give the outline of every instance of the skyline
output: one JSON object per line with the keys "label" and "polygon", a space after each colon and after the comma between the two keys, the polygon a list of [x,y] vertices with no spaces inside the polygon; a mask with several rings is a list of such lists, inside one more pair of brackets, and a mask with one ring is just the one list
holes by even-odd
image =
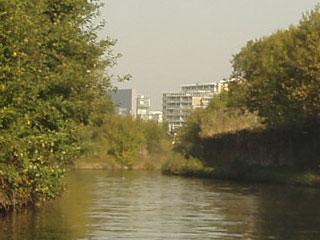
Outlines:
{"label": "skyline", "polygon": [[118,40],[113,52],[123,54],[111,72],[115,74],[131,74],[132,78],[129,82],[115,84],[120,88],[135,88],[139,93],[151,98],[152,110],[161,110],[161,96],[162,92],[178,91],[182,84],[218,82],[224,78],[229,78],[232,72],[231,60],[233,54],[237,54],[247,41],[267,36],[279,29],[287,29],[291,24],[297,25],[304,12],[312,10],[318,2],[314,0],[299,1],[279,0],[258,1],[253,0],[129,0],[104,0],[104,6],[101,10],[101,17],[107,21],[106,27],[100,32],[100,37],[104,38],[108,36]]}

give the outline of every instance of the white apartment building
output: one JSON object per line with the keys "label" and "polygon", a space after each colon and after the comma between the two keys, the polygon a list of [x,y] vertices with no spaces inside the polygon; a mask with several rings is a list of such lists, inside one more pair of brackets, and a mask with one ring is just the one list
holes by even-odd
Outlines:
{"label": "white apartment building", "polygon": [[138,95],[137,98],[137,118],[139,118],[145,120],[149,120],[149,111],[151,104],[151,99],[146,97],[142,95]]}
{"label": "white apartment building", "polygon": [[186,84],[181,86],[181,90],[184,92],[194,93],[203,92],[208,92],[217,93],[218,91],[218,84],[214,83],[205,83],[201,84],[195,83],[197,84]]}
{"label": "white apartment building", "polygon": [[214,83],[204,83],[202,84],[191,84],[181,85],[181,92],[175,92],[163,93],[162,98],[162,102],[163,118],[168,122],[170,131],[175,131],[186,123],[188,117],[191,111],[197,108],[203,108],[208,106],[210,100],[214,95],[218,94],[218,84]]}
{"label": "white apartment building", "polygon": [[161,123],[163,120],[163,115],[162,111],[149,111],[149,115],[148,119],[151,120],[155,121],[159,123]]}

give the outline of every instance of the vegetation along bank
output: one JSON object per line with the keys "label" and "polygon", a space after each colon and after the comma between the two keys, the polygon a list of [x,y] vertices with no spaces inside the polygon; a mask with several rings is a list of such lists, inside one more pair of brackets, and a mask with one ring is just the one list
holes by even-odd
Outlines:
{"label": "vegetation along bank", "polygon": [[223,93],[214,98],[207,109],[200,109],[192,113],[188,120],[187,125],[178,132],[178,142],[174,149],[185,157],[184,161],[179,154],[163,166],[164,173],[207,176],[225,179],[246,180],[319,186],[320,147],[320,57],[320,4],[313,9],[304,15],[297,26],[291,26],[285,30],[278,30],[269,36],[249,42],[238,53],[233,56],[233,81],[229,81],[228,86]]}

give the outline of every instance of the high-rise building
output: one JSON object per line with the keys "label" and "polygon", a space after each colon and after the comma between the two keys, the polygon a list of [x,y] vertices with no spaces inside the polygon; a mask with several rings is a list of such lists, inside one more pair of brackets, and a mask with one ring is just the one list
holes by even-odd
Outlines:
{"label": "high-rise building", "polygon": [[203,108],[208,106],[210,100],[214,95],[218,94],[218,85],[215,83],[205,83],[203,84],[191,84],[181,85],[181,92],[175,92],[163,93],[162,98],[162,104],[163,116],[164,120],[168,122],[169,126],[169,130],[174,132],[185,124],[189,115],[191,111],[197,108]]}
{"label": "high-rise building", "polygon": [[118,89],[110,94],[114,105],[116,114],[121,115],[132,115],[135,119],[137,112],[137,90],[135,89]]}

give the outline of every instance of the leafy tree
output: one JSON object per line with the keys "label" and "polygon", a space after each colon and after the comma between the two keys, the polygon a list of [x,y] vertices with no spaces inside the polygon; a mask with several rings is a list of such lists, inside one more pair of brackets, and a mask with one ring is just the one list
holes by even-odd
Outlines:
{"label": "leafy tree", "polygon": [[198,157],[202,156],[201,133],[203,121],[205,121],[207,115],[205,109],[198,108],[200,109],[197,109],[189,115],[186,125],[180,129],[179,130],[177,134],[178,139],[178,143],[175,149],[179,151],[183,154],[187,156],[190,155]]}
{"label": "leafy tree", "polygon": [[320,124],[320,63],[319,59],[320,53],[320,4],[313,10],[303,16],[298,26],[291,26],[286,30],[278,31],[268,37],[265,37],[255,41],[249,41],[245,47],[237,54],[233,58],[234,75],[237,77],[241,76],[247,80],[242,100],[251,112],[257,111],[258,115],[263,118],[269,126],[296,129],[313,127]]}
{"label": "leafy tree", "polygon": [[101,128],[102,134],[106,142],[105,147],[108,154],[115,156],[122,165],[124,167],[132,168],[137,160],[138,154],[139,152],[145,144],[145,140],[143,131],[138,121],[134,120],[129,116],[125,116],[111,115],[106,118],[105,124]]}
{"label": "leafy tree", "polygon": [[162,147],[163,140],[167,139],[166,138],[167,130],[164,125],[159,125],[156,121],[148,120],[150,121],[145,121],[139,120],[140,125],[143,132],[146,143],[146,149],[147,149],[149,153],[155,152],[159,152],[163,150]]}
{"label": "leafy tree", "polygon": [[89,1],[77,0],[9,0],[0,0],[0,151],[0,210],[6,209],[12,206],[25,204],[43,199],[53,198],[64,189],[60,179],[64,174],[63,166],[68,163],[82,151],[77,134],[78,130],[88,125],[101,124],[103,119],[102,114],[112,110],[110,99],[106,98],[104,94],[105,89],[109,87],[109,77],[104,77],[105,69],[113,65],[115,60],[110,51],[115,42],[109,39],[98,41],[96,32],[100,28],[91,24],[92,19],[97,15],[100,4],[94,0]]}

